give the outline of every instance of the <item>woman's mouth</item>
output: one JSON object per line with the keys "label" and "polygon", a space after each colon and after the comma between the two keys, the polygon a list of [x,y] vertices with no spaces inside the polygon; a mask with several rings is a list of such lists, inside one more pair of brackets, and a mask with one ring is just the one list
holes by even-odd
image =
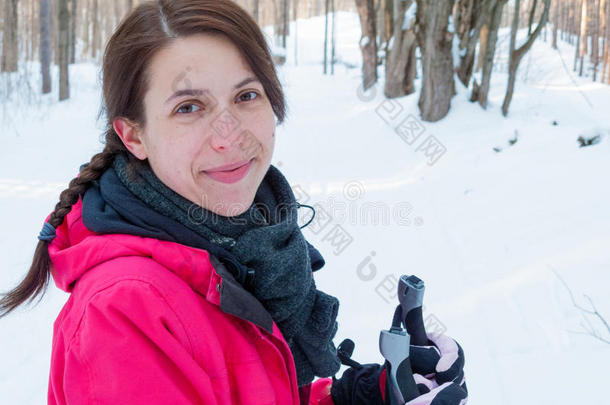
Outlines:
{"label": "woman's mouth", "polygon": [[222,171],[218,170],[210,171],[204,171],[204,173],[213,179],[219,181],[223,183],[231,184],[237,182],[246,176],[251,166],[254,157],[244,164],[238,167],[231,170],[226,170]]}

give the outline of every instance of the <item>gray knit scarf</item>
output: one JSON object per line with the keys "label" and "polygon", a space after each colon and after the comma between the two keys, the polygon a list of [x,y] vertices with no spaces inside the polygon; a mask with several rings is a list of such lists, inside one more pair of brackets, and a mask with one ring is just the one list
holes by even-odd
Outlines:
{"label": "gray knit scarf", "polygon": [[258,189],[254,203],[242,214],[232,217],[221,216],[193,203],[175,192],[161,182],[151,169],[148,162],[141,162],[134,158],[119,154],[115,159],[113,167],[122,183],[139,199],[156,211],[186,226],[209,241],[226,249],[254,275],[250,284],[244,287],[257,298],[270,314],[285,338],[294,357],[299,387],[310,383],[315,376],[328,377],[338,372],[341,364],[332,340],[338,328],[336,320],[339,303],[337,299],[317,289],[313,277],[306,241],[297,223],[297,204],[290,185],[280,171],[272,164]]}

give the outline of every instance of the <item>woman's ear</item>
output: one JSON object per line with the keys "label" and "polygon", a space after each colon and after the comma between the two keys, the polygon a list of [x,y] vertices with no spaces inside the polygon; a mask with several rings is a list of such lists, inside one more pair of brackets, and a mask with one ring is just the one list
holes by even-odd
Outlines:
{"label": "woman's ear", "polygon": [[138,125],[123,117],[118,117],[113,120],[113,128],[122,141],[126,148],[135,156],[142,161],[147,158],[146,146],[143,140],[142,132]]}

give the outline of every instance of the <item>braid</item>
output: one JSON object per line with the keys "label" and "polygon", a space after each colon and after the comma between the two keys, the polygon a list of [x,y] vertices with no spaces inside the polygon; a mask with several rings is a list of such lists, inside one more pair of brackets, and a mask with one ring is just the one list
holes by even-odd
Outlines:
{"label": "braid", "polygon": [[[71,180],[67,189],[61,192],[59,200],[47,222],[56,228],[62,224],[65,216],[71,211],[72,207],[90,186],[91,182],[100,178],[106,169],[110,167],[117,153],[128,152],[120,139],[113,130],[109,129],[106,133],[106,145],[103,151],[93,156],[89,164],[84,167],[78,176]],[[49,241],[40,240],[37,245],[29,272],[17,287],[0,297],[0,318],[4,316],[26,301],[30,302],[42,292],[41,300],[50,278],[51,261],[48,251]]]}
{"label": "braid", "polygon": [[89,187],[92,181],[99,179],[107,168],[112,164],[116,152],[109,152],[106,147],[103,151],[93,156],[89,164],[83,168],[79,175],[71,180],[67,189],[61,192],[59,199],[60,201],[56,204],[55,208],[48,221],[52,226],[56,228],[61,225],[65,216],[71,211],[72,207],[78,200],[79,196],[83,195]]}

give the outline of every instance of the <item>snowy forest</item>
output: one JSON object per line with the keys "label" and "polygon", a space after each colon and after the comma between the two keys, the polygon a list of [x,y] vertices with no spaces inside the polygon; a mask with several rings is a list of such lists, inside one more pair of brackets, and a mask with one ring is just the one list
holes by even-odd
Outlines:
{"label": "snowy forest", "polygon": [[[387,98],[401,97],[415,92],[414,80],[420,73],[422,77],[422,87],[419,97],[420,114],[424,121],[438,121],[450,111],[451,100],[456,93],[454,79],[471,88],[469,99],[486,109],[491,78],[495,63],[504,63],[508,75],[501,113],[507,116],[515,89],[516,75],[522,60],[538,37],[556,50],[558,41],[564,41],[575,47],[573,57],[563,63],[580,77],[585,76],[596,82],[610,84],[610,2],[606,0],[513,1],[508,5],[508,0],[465,0],[437,2],[391,0],[345,1],[253,0],[237,2],[251,12],[259,24],[273,27],[273,39],[276,46],[278,63],[283,63],[290,21],[324,14],[324,45],[320,47],[324,54],[324,71],[340,61],[335,58],[334,48],[336,31],[333,18],[335,10],[357,11],[361,25],[361,38],[359,42],[362,54],[363,90],[378,82],[378,66],[384,67],[384,93]],[[69,64],[87,60],[96,61],[102,56],[104,43],[120,20],[139,0],[5,0],[0,12],[2,20],[2,45],[1,72],[18,72],[19,61],[40,61],[43,94],[51,92],[50,64],[59,66],[59,101],[68,98],[70,93]],[[500,28],[510,29],[508,55],[496,55]],[[7,99],[12,88],[11,79],[3,79],[3,98]],[[521,28],[527,28],[527,34],[517,45],[517,34]]]}
{"label": "snowy forest", "polygon": [[[610,170],[610,0],[238,0],[264,30],[288,102],[288,117],[277,129],[276,149],[272,163],[286,175],[299,202],[317,207],[315,221],[302,232],[320,250],[327,263],[315,276],[318,287],[340,298],[336,343],[348,337],[356,343],[353,358],[362,363],[382,362],[378,344],[379,330],[390,328],[400,274],[414,274],[426,281],[425,325],[454,337],[464,347],[470,404],[566,404],[608,405],[605,364],[610,363],[610,227],[608,174]],[[29,267],[40,227],[79,168],[102,148],[101,65],[106,43],[121,20],[144,0],[0,0],[0,191],[2,231],[0,235],[0,294],[16,286]],[[37,405],[46,401],[53,323],[69,295],[51,283],[43,300],[0,319],[0,403]]]}

